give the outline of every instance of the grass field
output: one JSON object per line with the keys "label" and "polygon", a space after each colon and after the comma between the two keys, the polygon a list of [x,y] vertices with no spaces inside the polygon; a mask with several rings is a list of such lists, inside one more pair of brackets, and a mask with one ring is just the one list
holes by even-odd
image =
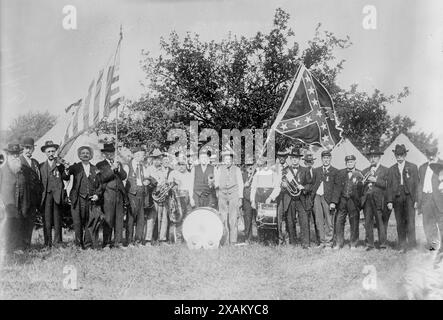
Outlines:
{"label": "grass field", "polygon": [[[414,285],[420,288],[424,286],[443,289],[443,272],[438,275],[429,270],[432,257],[422,249],[403,254],[393,249],[366,251],[362,247],[352,251],[347,247],[338,251],[312,248],[304,251],[301,247],[284,246],[276,247],[254,244],[246,246],[225,247],[212,251],[192,251],[181,245],[150,246],[94,251],[84,251],[71,247],[48,250],[35,249],[4,261],[1,272],[1,298],[7,299],[235,299],[406,299],[405,275],[413,269],[416,274],[412,274]],[[362,283],[365,276],[363,270],[366,265],[373,265],[377,272],[377,289],[368,291],[364,289]],[[71,265],[77,269],[78,290],[67,289],[63,286],[64,268]],[[388,240],[395,241],[395,226],[390,226]],[[427,270],[432,273],[433,283],[422,279]],[[423,238],[421,227],[418,227],[418,238]],[[360,240],[365,236],[361,225]]]}

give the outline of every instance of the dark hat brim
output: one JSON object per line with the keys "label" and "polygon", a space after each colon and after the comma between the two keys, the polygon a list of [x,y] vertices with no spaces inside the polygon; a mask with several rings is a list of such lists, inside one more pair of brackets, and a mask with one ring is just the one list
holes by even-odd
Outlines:
{"label": "dark hat brim", "polygon": [[379,156],[384,155],[384,152],[379,151],[377,152],[370,152],[366,153],[366,156],[376,155]]}
{"label": "dark hat brim", "polygon": [[21,146],[18,150],[14,149],[7,149],[9,148],[2,149],[6,152],[10,154],[18,154],[23,151],[23,149]]}
{"label": "dark hat brim", "polygon": [[114,148],[104,148],[99,150],[102,152],[114,152],[117,150]]}
{"label": "dark hat brim", "polygon": [[54,149],[58,150],[60,146],[57,144],[48,144],[50,145],[45,145],[41,147],[41,151],[44,152],[46,152],[44,151],[48,148],[56,148]]}

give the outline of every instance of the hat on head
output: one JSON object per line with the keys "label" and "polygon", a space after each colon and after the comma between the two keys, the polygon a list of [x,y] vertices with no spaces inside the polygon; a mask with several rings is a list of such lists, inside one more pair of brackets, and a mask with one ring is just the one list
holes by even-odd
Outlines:
{"label": "hat on head", "polygon": [[428,157],[432,156],[436,156],[438,152],[438,148],[436,147],[429,147],[431,148],[426,148],[425,151],[426,156]]}
{"label": "hat on head", "polygon": [[285,156],[289,155],[289,151],[286,147],[286,149],[281,149],[277,151],[277,156],[280,157],[287,157]]}
{"label": "hat on head", "polygon": [[345,158],[345,162],[352,160],[354,160],[355,162],[356,158],[355,155],[351,154],[353,155],[347,155]]}
{"label": "hat on head", "polygon": [[157,148],[155,148],[150,155],[150,157],[156,158],[159,157],[160,157],[164,154]]}
{"label": "hat on head", "polygon": [[113,143],[105,143],[102,149],[101,148],[101,152],[115,152],[115,147]]}
{"label": "hat on head", "polygon": [[410,150],[407,150],[404,144],[399,145],[398,143],[397,145],[396,145],[394,150],[391,151],[393,151],[395,155],[404,155]]}
{"label": "hat on head", "polygon": [[303,155],[301,153],[299,148],[294,148],[290,150],[289,155],[293,156],[294,157],[302,157]]}
{"label": "hat on head", "polygon": [[78,157],[80,157],[80,154],[83,149],[85,149],[89,150],[91,156],[91,160],[94,156],[94,153],[92,148],[89,146],[80,146],[77,151]]}
{"label": "hat on head", "polygon": [[315,162],[313,161],[317,158],[314,158],[312,154],[308,153],[303,157],[303,160],[306,162]]}
{"label": "hat on head", "polygon": [[19,153],[23,150],[18,143],[14,144],[8,144],[8,147],[5,149],[3,150],[10,154],[21,154]]}
{"label": "hat on head", "polygon": [[44,145],[41,147],[41,151],[44,152],[47,148],[51,148],[51,147],[56,149],[56,151],[59,147],[59,145],[54,143],[52,140],[48,140],[50,141],[46,141]]}
{"label": "hat on head", "polygon": [[30,137],[27,137],[23,139],[21,144],[23,148],[24,147],[35,147],[35,143],[34,139]]}
{"label": "hat on head", "polygon": [[323,157],[327,156],[331,157],[332,155],[330,150],[325,150],[321,152],[321,157]]}
{"label": "hat on head", "polygon": [[368,156],[374,155],[376,156],[380,156],[384,154],[384,152],[377,148],[372,148],[365,154]]}

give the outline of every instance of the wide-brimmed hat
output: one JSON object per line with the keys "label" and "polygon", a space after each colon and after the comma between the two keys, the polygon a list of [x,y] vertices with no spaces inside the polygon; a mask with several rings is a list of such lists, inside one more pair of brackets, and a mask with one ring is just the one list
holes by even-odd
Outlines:
{"label": "wide-brimmed hat", "polygon": [[289,155],[289,151],[286,147],[286,149],[281,149],[277,151],[277,156],[280,157],[285,157]]}
{"label": "wide-brimmed hat", "polygon": [[155,158],[163,156],[163,153],[157,148],[156,148],[151,152],[150,157]]}
{"label": "wide-brimmed hat", "polygon": [[77,154],[80,159],[80,154],[83,149],[85,149],[89,150],[91,156],[91,160],[94,156],[94,153],[92,148],[89,146],[83,145],[85,146],[80,146],[77,150]]}
{"label": "wide-brimmed hat", "polygon": [[312,154],[308,153],[302,158],[305,162],[315,162],[313,161],[317,158],[314,158]]}
{"label": "wide-brimmed hat", "polygon": [[345,156],[345,162],[349,161],[350,160],[354,160],[355,162],[356,158],[355,155],[352,154],[350,155]]}
{"label": "wide-brimmed hat", "polygon": [[376,156],[380,156],[384,154],[384,152],[377,148],[371,148],[366,154],[366,156],[370,156],[374,155]]}
{"label": "wide-brimmed hat", "polygon": [[430,163],[430,167],[434,172],[434,173],[438,175],[443,169],[443,161],[439,160],[439,161],[434,163]]}
{"label": "wide-brimmed hat", "polygon": [[27,137],[23,139],[21,145],[23,147],[34,147],[36,146],[35,143],[34,139],[30,137]]}
{"label": "wide-brimmed hat", "polygon": [[3,150],[10,154],[20,154],[21,151],[23,151],[23,148],[17,143],[13,143],[15,144],[8,144],[8,147]]}
{"label": "wide-brimmed hat", "polygon": [[396,145],[394,150],[391,151],[393,151],[395,155],[404,155],[410,150],[407,150],[404,144],[399,145],[398,143],[397,145]]}
{"label": "wide-brimmed hat", "polygon": [[101,152],[115,152],[115,148],[114,143],[104,143],[103,148],[102,147]]}
{"label": "wide-brimmed hat", "polygon": [[47,141],[46,141],[44,145],[41,147],[41,151],[44,152],[45,152],[46,149],[51,147],[56,149],[57,151],[59,147],[59,146],[60,145],[56,144],[51,140]]}
{"label": "wide-brimmed hat", "polygon": [[290,156],[297,157],[302,157],[303,155],[300,150],[299,148],[292,148],[289,153]]}

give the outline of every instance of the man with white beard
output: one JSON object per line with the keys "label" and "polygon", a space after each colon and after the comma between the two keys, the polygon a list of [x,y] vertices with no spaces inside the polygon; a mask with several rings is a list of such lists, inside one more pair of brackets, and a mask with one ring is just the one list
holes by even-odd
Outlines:
{"label": "man with white beard", "polygon": [[8,144],[8,148],[4,149],[7,153],[6,162],[0,169],[0,198],[5,208],[6,214],[2,223],[4,227],[0,240],[1,243],[0,248],[5,249],[7,253],[15,252],[16,253],[23,253],[25,242],[23,230],[24,219],[29,211],[30,201],[29,184],[27,184],[22,169],[21,161],[19,157],[22,150],[19,144]]}

